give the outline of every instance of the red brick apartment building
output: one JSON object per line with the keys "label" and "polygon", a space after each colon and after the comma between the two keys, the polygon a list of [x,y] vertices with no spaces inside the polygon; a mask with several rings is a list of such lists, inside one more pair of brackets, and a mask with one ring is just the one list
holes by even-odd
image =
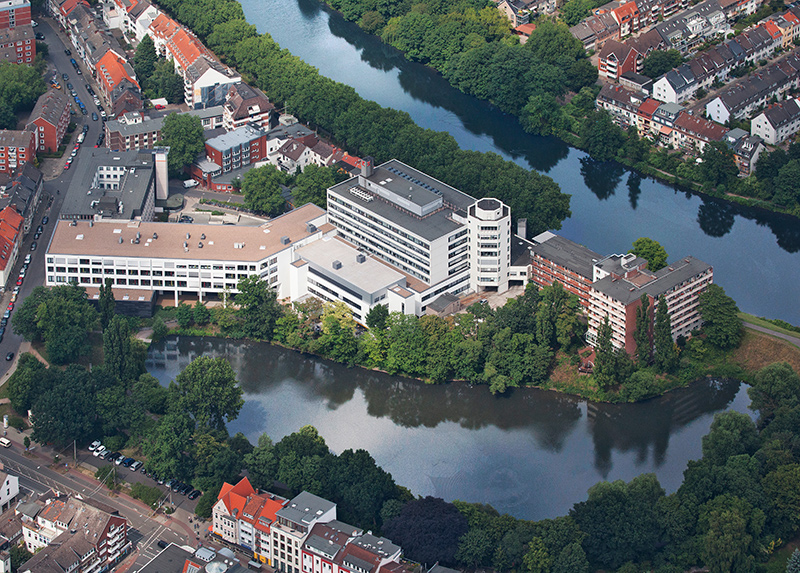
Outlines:
{"label": "red brick apartment building", "polygon": [[32,28],[29,24],[26,26],[19,26],[12,28],[0,29],[0,61],[5,61],[18,64],[32,64],[36,56],[36,50],[35,35]]}
{"label": "red brick apartment building", "polygon": [[26,128],[36,134],[35,148],[40,152],[52,153],[56,151],[66,132],[70,118],[70,101],[67,95],[57,90],[51,89],[38,99]]}
{"label": "red brick apartment building", "polygon": [[28,26],[31,22],[31,3],[27,0],[0,0],[0,30],[12,29],[18,26]]}
{"label": "red brick apartment building", "polygon": [[560,282],[570,292],[578,296],[585,313],[589,306],[590,292],[593,276],[593,263],[605,257],[579,244],[549,232],[545,232],[534,238],[531,251],[532,269],[531,278],[538,286],[543,287],[551,285],[556,281]]}
{"label": "red brick apartment building", "polygon": [[19,166],[23,165],[34,158],[35,154],[35,137],[33,131],[0,130],[0,173],[4,173],[8,174]]}

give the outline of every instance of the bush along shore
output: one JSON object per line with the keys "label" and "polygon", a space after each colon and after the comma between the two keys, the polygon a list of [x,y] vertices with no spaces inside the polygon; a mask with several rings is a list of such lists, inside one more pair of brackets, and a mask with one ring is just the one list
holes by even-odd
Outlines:
{"label": "bush along shore", "polygon": [[[160,310],[153,322],[153,338],[157,340],[169,333],[196,336],[216,336],[266,341],[341,363],[422,380],[430,384],[458,381],[486,385],[494,395],[519,387],[534,387],[572,394],[594,401],[633,402],[657,396],[706,376],[749,380],[753,374],[733,360],[742,339],[742,324],[736,304],[715,284],[700,299],[707,327],[688,340],[672,341],[666,305],[662,298],[655,310],[655,322],[643,321],[635,336],[654,342],[642,345],[643,350],[633,356],[612,346],[610,325],[602,326],[594,353],[583,341],[586,327],[577,298],[557,283],[541,290],[531,282],[520,296],[508,300],[504,306],[493,309],[487,304],[475,303],[463,312],[443,318],[431,315],[420,317],[389,312],[385,306],[375,306],[366,317],[367,330],[357,324],[344,303],[324,303],[316,299],[288,305],[280,304],[273,290],[255,277],[239,281],[239,292],[228,305],[207,309],[201,302]],[[167,329],[165,321],[177,321],[177,328]],[[585,368],[592,356],[593,368]]]}
{"label": "bush along shore", "polygon": [[[642,174],[689,190],[745,205],[800,217],[800,183],[796,176],[800,171],[800,149],[786,153],[780,149],[764,155],[757,166],[768,166],[745,178],[739,178],[732,151],[722,142],[701,153],[702,163],[685,162],[684,152],[656,147],[649,137],[639,137],[635,127],[625,131],[615,124],[607,112],[595,109],[595,101],[600,89],[597,72],[579,41],[571,35],[566,24],[542,15],[535,20],[536,28],[524,44],[511,32],[508,21],[496,8],[478,0],[380,3],[366,0],[321,0],[344,18],[358,24],[365,32],[379,36],[386,43],[401,51],[407,59],[433,67],[454,87],[465,93],[490,102],[501,110],[517,117],[525,130],[531,133],[556,136],[570,145],[587,151],[594,162],[616,161]],[[778,185],[775,181],[781,169],[790,163]],[[657,56],[670,56],[667,51]]]}

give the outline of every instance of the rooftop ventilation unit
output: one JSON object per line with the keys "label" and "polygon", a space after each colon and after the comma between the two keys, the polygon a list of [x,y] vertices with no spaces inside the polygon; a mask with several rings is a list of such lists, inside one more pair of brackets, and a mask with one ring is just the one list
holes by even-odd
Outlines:
{"label": "rooftop ventilation unit", "polygon": [[290,243],[290,239],[288,236],[285,236],[281,237],[281,244],[283,245],[287,245]]}
{"label": "rooftop ventilation unit", "polygon": [[359,263],[364,263],[366,259],[365,255],[360,253],[356,255],[356,262]]}
{"label": "rooftop ventilation unit", "polygon": [[316,225],[315,225],[311,223],[307,223],[306,230],[308,233],[312,233],[316,232],[317,228]]}
{"label": "rooftop ventilation unit", "polygon": [[157,233],[155,231],[153,234],[153,238],[152,236],[153,239],[157,239],[158,237]]}
{"label": "rooftop ventilation unit", "polygon": [[338,270],[342,268],[342,263],[338,260],[336,260],[332,262],[332,267],[334,270]]}

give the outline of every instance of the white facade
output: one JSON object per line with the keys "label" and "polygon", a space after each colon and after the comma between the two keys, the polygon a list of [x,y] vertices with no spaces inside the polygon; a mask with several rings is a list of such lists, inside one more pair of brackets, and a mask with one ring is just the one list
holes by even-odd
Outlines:
{"label": "white facade", "polygon": [[667,79],[665,75],[661,77],[653,83],[653,99],[667,103],[679,103],[678,99],[678,95],[672,85]]}
{"label": "white facade", "polygon": [[470,288],[477,293],[491,287],[501,291],[507,290],[511,260],[511,209],[496,199],[481,199],[468,209],[468,222],[471,266],[470,273]]}
{"label": "white facade", "polygon": [[755,117],[751,123],[751,135],[755,135],[759,136],[767,143],[774,145],[778,145],[791,136],[800,130],[800,101],[796,100],[787,100],[783,105],[784,108],[783,113],[775,113],[768,109]]}

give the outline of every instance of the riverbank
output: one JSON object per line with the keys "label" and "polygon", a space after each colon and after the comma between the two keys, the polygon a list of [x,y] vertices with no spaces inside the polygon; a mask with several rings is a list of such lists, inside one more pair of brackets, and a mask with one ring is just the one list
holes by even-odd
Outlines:
{"label": "riverbank", "polygon": [[[674,374],[653,374],[651,383],[644,385],[640,383],[603,389],[599,387],[592,376],[579,371],[579,366],[591,353],[591,348],[581,352],[582,358],[576,359],[578,355],[561,352],[556,353],[548,376],[543,383],[521,385],[520,387],[537,389],[582,398],[592,402],[614,404],[639,402],[668,394],[678,389],[685,388],[695,381],[706,378],[736,379],[749,382],[757,370],[776,362],[787,362],[800,372],[800,348],[790,342],[752,328],[747,328],[741,344],[731,351],[721,351],[703,343],[700,337],[681,349],[681,365]],[[390,375],[398,374],[387,369],[362,363],[355,360],[343,362],[314,349],[313,345],[309,348],[299,348],[279,340],[263,341],[226,335],[217,324],[198,325],[182,328],[172,319],[174,312],[170,310],[161,314],[168,326],[168,335],[216,338],[222,340],[240,340],[244,342],[263,342],[307,356],[325,360],[366,371]],[[471,386],[477,382],[461,379],[450,379],[437,381],[403,372],[402,376],[428,384],[467,384]],[[139,337],[149,338],[152,334],[152,329],[146,328]]]}

